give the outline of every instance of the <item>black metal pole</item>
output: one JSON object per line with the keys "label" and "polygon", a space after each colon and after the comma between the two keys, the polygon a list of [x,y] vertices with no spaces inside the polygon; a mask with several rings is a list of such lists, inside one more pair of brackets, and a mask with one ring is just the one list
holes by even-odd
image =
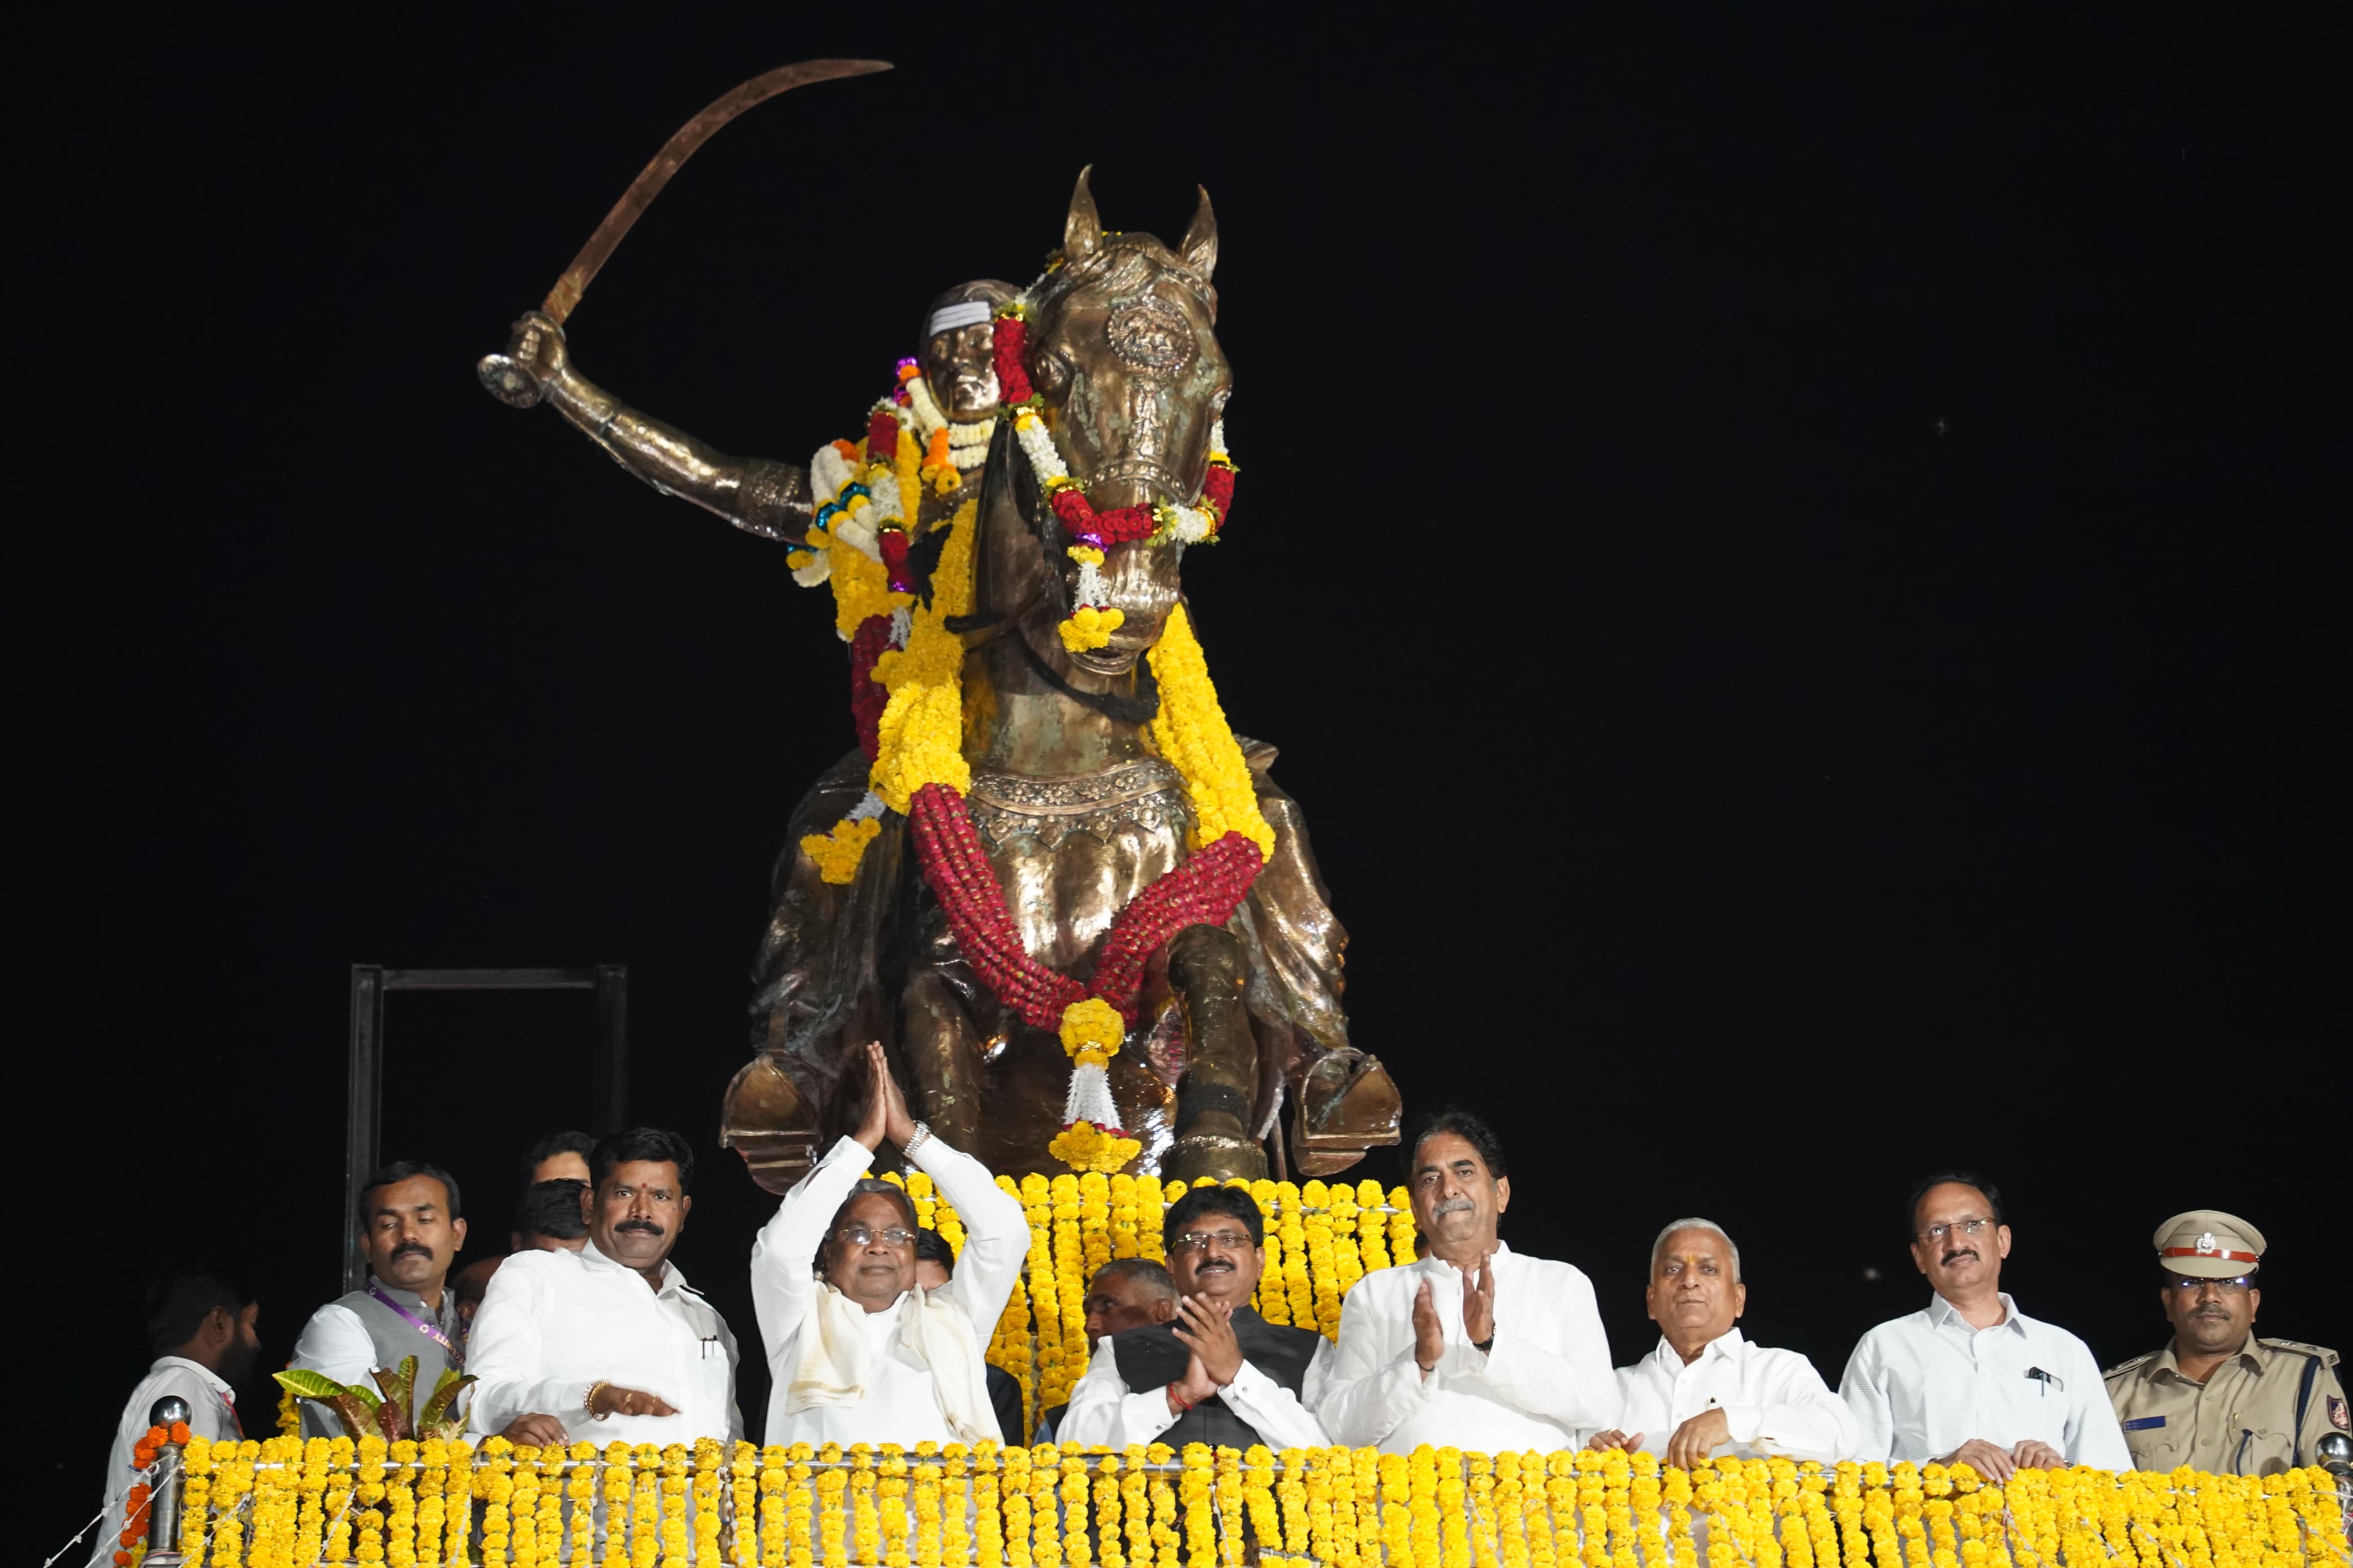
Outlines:
{"label": "black metal pole", "polygon": [[595,1001],[595,1033],[592,1110],[598,1134],[619,1131],[628,1125],[627,967],[616,964],[599,964],[596,971]]}
{"label": "black metal pole", "polygon": [[346,1177],[344,1198],[343,1275],[345,1291],[360,1289],[366,1284],[366,1268],[361,1248],[358,1212],[362,1184],[378,1164],[381,1126],[382,1047],[385,986],[382,966],[354,964],[351,974],[349,1059],[347,1081]]}

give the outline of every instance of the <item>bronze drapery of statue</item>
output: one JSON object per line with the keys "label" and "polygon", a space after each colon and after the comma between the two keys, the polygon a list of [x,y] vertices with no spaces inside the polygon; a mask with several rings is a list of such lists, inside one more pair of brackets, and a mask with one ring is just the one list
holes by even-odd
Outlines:
{"label": "bronze drapery of statue", "polygon": [[[1187,860],[1194,814],[1179,775],[1152,740],[1157,696],[1145,658],[1180,600],[1181,539],[1112,542],[1091,567],[1071,561],[1048,489],[999,411],[989,317],[1018,293],[1028,316],[1026,367],[1071,474],[1099,510],[1200,505],[1211,438],[1231,385],[1214,332],[1217,230],[1207,197],[1176,250],[1145,234],[1103,234],[1082,173],[1067,216],[1060,263],[1025,292],[988,280],[952,289],[934,304],[903,405],[920,440],[944,427],[954,476],[926,488],[905,533],[932,550],[970,507],[972,608],[948,624],[961,636],[965,808],[1028,956],[1063,974],[1086,979],[1121,909]],[[754,964],[754,1058],[727,1089],[721,1133],[771,1191],[786,1188],[863,1104],[862,1042],[881,1038],[915,1088],[923,1119],[999,1171],[1052,1173],[1071,1065],[1061,1041],[992,993],[962,951],[900,812],[881,810],[869,792],[870,750],[861,747],[828,771],[797,807],[773,882],[774,910]],[[1120,1122],[1143,1147],[1130,1168],[1183,1178],[1267,1175],[1269,1138],[1283,1138],[1293,1174],[1330,1174],[1397,1138],[1398,1094],[1379,1062],[1350,1046],[1341,998],[1345,932],[1331,910],[1298,807],[1269,776],[1274,748],[1242,740],[1250,785],[1274,847],[1229,921],[1187,926],[1150,954],[1124,1044],[1106,1068]],[[536,312],[519,322],[501,364],[639,478],[768,539],[806,547],[822,504],[807,467],[726,457],[617,403],[571,365],[562,327]],[[829,881],[806,843],[860,812],[878,820],[852,876]],[[1074,645],[1060,633],[1087,587],[1120,621],[1101,646]],[[796,551],[797,578],[821,580],[827,556]],[[853,646],[853,681],[867,680],[873,658]]]}

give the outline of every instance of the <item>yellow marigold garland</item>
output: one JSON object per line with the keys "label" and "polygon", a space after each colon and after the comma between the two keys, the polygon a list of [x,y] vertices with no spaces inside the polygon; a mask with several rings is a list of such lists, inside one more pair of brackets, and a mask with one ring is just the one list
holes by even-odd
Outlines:
{"label": "yellow marigold garland", "polygon": [[1115,606],[1080,605],[1068,617],[1057,625],[1058,633],[1069,652],[1082,652],[1104,647],[1124,621],[1124,612]]}
{"label": "yellow marigold garland", "polygon": [[819,1452],[819,1462],[828,1467],[818,1473],[816,1484],[819,1503],[818,1530],[822,1560],[827,1568],[843,1568],[849,1562],[847,1543],[848,1516],[845,1504],[849,1478],[846,1471],[834,1467],[840,1461],[838,1447],[828,1443]]}
{"label": "yellow marigold garland", "polygon": [[912,600],[912,595],[892,593],[888,586],[888,567],[843,539],[829,539],[825,547],[837,608],[836,631],[845,640],[854,637],[859,626],[871,617],[889,615],[903,602]]}
{"label": "yellow marigold garland", "polygon": [[975,1448],[976,1466],[972,1484],[976,1561],[978,1568],[1002,1568],[1006,1561],[1006,1522],[1000,1510],[999,1466],[993,1443],[985,1440]]}
{"label": "yellow marigold garland", "polygon": [[970,770],[962,754],[961,674],[965,650],[960,637],[946,628],[945,621],[969,612],[976,501],[966,501],[955,513],[932,579],[932,603],[913,609],[906,648],[886,651],[877,661],[872,677],[891,692],[880,725],[878,755],[869,777],[872,788],[891,808],[904,814],[913,791],[928,783],[947,783],[961,792],[970,789]]}
{"label": "yellow marigold garland", "polygon": [[1258,808],[1250,773],[1220,705],[1184,604],[1172,607],[1160,638],[1148,656],[1160,692],[1160,710],[1150,729],[1158,752],[1183,777],[1195,819],[1190,841],[1195,848],[1212,843],[1229,831],[1239,831],[1257,844],[1262,857],[1272,858],[1275,834]]}
{"label": "yellow marigold garland", "polygon": [[185,1446],[182,1549],[199,1568],[274,1568],[349,1561],[332,1521],[347,1503],[362,1509],[360,1562],[464,1563],[466,1499],[482,1501],[482,1562],[555,1563],[567,1493],[575,1503],[572,1563],[592,1563],[587,1481],[603,1469],[606,1568],[733,1562],[740,1568],[812,1568],[811,1503],[823,1504],[822,1554],[830,1568],[949,1568],[957,1563],[1119,1568],[1231,1568],[1244,1557],[1245,1531],[1268,1568],[1668,1568],[1698,1561],[1691,1509],[1706,1512],[1706,1560],[1716,1568],[2002,1568],[2014,1538],[2023,1568],[2343,1568],[2342,1520],[2331,1479],[2315,1468],[2259,1479],[2179,1472],[2020,1471],[2007,1488],[1985,1485],[1967,1467],[1797,1464],[1786,1459],[1719,1459],[1689,1472],[1662,1468],[1650,1453],[1480,1454],[1422,1447],[1408,1457],[1345,1450],[1188,1449],[1179,1468],[1166,1444],[1089,1456],[1073,1446],[998,1449],[995,1444],[840,1448],[651,1446],[544,1450],[413,1442],[272,1439]]}
{"label": "yellow marigold garland", "polygon": [[1134,1160],[1143,1148],[1140,1140],[1118,1136],[1115,1131],[1097,1127],[1091,1121],[1081,1118],[1049,1141],[1048,1153],[1079,1172],[1113,1172]]}

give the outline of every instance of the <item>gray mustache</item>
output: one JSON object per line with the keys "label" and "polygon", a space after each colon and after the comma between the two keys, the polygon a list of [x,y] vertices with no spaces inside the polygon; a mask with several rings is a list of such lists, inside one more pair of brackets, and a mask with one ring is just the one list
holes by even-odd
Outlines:
{"label": "gray mustache", "polygon": [[1457,1212],[1473,1212],[1476,1205],[1466,1197],[1442,1201],[1434,1207],[1433,1215],[1443,1215]]}

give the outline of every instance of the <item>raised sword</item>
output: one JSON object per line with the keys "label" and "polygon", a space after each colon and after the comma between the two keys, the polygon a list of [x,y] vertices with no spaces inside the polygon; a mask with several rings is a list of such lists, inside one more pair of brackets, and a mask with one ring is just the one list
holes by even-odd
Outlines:
{"label": "raised sword", "polygon": [[[560,327],[579,302],[587,286],[621,240],[686,160],[723,126],[753,107],[790,89],[818,81],[892,69],[889,61],[821,58],[783,66],[745,81],[704,108],[672,136],[624,192],[547,294],[539,310]],[[487,390],[513,407],[531,407],[542,399],[543,387],[508,353],[487,354],[478,364],[478,374]]]}

